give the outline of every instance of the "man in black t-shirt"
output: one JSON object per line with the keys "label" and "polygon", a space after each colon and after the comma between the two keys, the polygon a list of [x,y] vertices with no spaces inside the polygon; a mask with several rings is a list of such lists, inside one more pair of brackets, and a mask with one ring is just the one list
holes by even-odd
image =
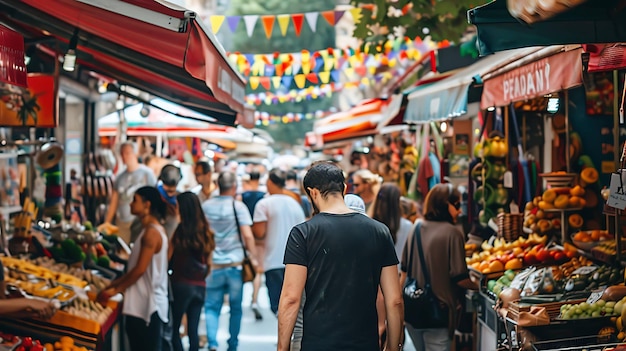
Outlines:
{"label": "man in black t-shirt", "polygon": [[311,220],[295,226],[291,231],[284,256],[285,270],[284,283],[278,311],[278,351],[289,351],[291,337],[300,305],[300,301],[306,285],[306,301],[303,312],[303,330],[302,351],[376,351],[380,350],[377,321],[376,302],[379,284],[384,294],[387,322],[387,341],[386,350],[397,351],[402,349],[401,341],[403,314],[403,303],[398,278],[397,259],[392,238],[386,226],[348,208],[344,202],[345,180],[341,169],[329,163],[317,163],[307,173],[304,179],[304,187],[316,213]]}

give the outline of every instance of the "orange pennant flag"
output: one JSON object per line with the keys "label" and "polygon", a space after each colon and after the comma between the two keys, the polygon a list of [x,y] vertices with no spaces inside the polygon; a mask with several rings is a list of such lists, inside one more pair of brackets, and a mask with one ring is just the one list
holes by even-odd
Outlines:
{"label": "orange pennant flag", "polygon": [[266,90],[270,90],[271,89],[271,85],[270,78],[268,77],[260,77],[260,83]]}
{"label": "orange pennant flag", "polygon": [[273,15],[267,15],[265,16],[261,16],[262,22],[265,32],[267,38],[270,39],[271,37],[272,32],[275,20],[275,16]]}
{"label": "orange pennant flag", "polygon": [[319,82],[318,75],[314,73],[311,73],[306,75],[307,80],[308,80],[313,84],[319,84]]}
{"label": "orange pennant flag", "polygon": [[303,12],[298,14],[293,14],[291,15],[292,21],[294,25],[294,29],[297,36],[299,37],[301,33],[302,26],[304,22],[304,16]]}
{"label": "orange pennant flag", "polygon": [[284,36],[286,35],[289,23],[289,21],[290,15],[284,14],[280,14],[282,15],[277,15],[277,18],[281,34]]}
{"label": "orange pennant flag", "polygon": [[278,76],[274,76],[272,77],[271,78],[273,87],[276,89],[278,89],[280,86],[282,81],[282,77]]}
{"label": "orange pennant flag", "polygon": [[300,89],[304,88],[304,87],[306,83],[306,75],[304,74],[298,74],[294,76],[294,80],[296,84],[296,86]]}
{"label": "orange pennant flag", "polygon": [[252,90],[256,90],[258,88],[259,84],[259,77],[251,76],[253,77],[249,77],[249,80],[250,86]]}
{"label": "orange pennant flag", "polygon": [[325,12],[321,12],[321,13],[324,18],[329,24],[329,25],[334,26],[335,22],[335,15],[334,11],[323,11]]}

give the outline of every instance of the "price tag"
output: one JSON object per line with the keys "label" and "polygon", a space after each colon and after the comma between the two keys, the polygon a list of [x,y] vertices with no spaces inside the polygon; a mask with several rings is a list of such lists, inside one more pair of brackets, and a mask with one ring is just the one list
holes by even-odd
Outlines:
{"label": "price tag", "polygon": [[591,266],[586,266],[580,267],[574,271],[573,270],[572,275],[577,275],[575,274],[583,275],[587,275],[592,273],[599,268],[598,267],[593,265]]}
{"label": "price tag", "polygon": [[604,289],[600,289],[602,290],[597,290],[593,291],[589,297],[586,302],[589,304],[592,304],[600,300],[604,292]]}
{"label": "price tag", "polygon": [[503,182],[503,187],[508,189],[512,189],[513,187],[513,176],[511,171],[506,171],[504,175]]}
{"label": "price tag", "polygon": [[608,206],[622,210],[626,209],[626,191],[625,187],[626,181],[622,178],[624,178],[624,173],[621,169],[616,173],[612,173],[610,183],[610,192],[607,201]]}

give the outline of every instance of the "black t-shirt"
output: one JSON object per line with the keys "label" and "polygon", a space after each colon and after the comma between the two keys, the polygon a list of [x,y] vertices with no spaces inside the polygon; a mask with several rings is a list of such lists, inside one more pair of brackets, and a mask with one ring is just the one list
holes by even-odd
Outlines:
{"label": "black t-shirt", "polygon": [[307,266],[306,299],[304,310],[304,318],[302,351],[328,351],[339,350],[378,351],[377,311],[375,305],[382,267],[398,264],[393,241],[388,229],[385,225],[358,213],[340,214],[319,213],[310,220],[294,227],[290,234],[285,252],[284,263]]}
{"label": "black t-shirt", "polygon": [[265,193],[260,191],[246,191],[241,194],[242,200],[242,202],[246,205],[250,212],[251,216],[253,216],[255,207],[258,201],[260,201],[265,195]]}

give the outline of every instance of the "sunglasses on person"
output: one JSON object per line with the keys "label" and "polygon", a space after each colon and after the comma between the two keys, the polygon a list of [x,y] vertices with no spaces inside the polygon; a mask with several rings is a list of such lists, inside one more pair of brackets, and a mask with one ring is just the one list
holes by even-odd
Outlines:
{"label": "sunglasses on person", "polygon": [[449,204],[453,206],[456,210],[459,210],[461,207],[461,203],[459,202],[454,202],[456,203],[449,202]]}

